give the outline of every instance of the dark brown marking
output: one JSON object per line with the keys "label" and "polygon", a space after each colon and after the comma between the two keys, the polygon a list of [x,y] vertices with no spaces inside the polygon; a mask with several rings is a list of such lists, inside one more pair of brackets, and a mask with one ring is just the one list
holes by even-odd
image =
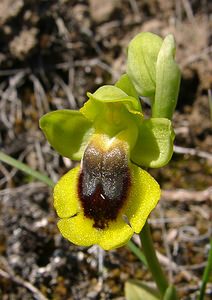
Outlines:
{"label": "dark brown marking", "polygon": [[130,185],[130,173],[128,165],[128,159],[126,150],[121,143],[117,143],[106,150],[94,144],[91,144],[86,148],[83,159],[82,168],[79,178],[78,187],[78,194],[84,211],[84,215],[89,218],[94,220],[94,227],[103,229],[107,226],[109,221],[116,219],[119,212],[123,206],[127,197]]}

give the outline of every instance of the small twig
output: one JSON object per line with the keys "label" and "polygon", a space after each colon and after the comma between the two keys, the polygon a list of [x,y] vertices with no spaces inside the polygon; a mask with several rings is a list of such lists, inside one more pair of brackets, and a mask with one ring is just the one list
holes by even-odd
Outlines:
{"label": "small twig", "polygon": [[45,91],[41,83],[37,77],[35,75],[31,74],[29,77],[33,84],[35,96],[36,98],[36,103],[38,108],[39,114],[39,116],[42,116],[44,113],[49,111],[49,106]]}
{"label": "small twig", "polygon": [[181,68],[184,68],[192,63],[193,63],[199,60],[204,59],[204,57],[205,57],[212,52],[212,46],[208,46],[210,47],[207,47],[200,52],[196,54],[191,55],[184,60],[180,65],[181,65]]}
{"label": "small twig", "polygon": [[198,150],[193,148],[189,148],[178,146],[175,145],[174,147],[174,151],[175,153],[184,154],[188,154],[194,156],[196,156],[210,160],[212,160],[212,154],[204,151]]}
{"label": "small twig", "polygon": [[7,76],[16,75],[17,73],[24,72],[26,74],[30,73],[30,68],[21,68],[19,69],[12,69],[0,70],[0,76]]}
{"label": "small twig", "polygon": [[23,194],[24,191],[25,196],[29,196],[34,193],[34,192],[39,191],[39,192],[47,190],[48,188],[46,184],[41,182],[31,182],[33,183],[26,184],[19,187],[13,188],[8,188],[1,190],[0,191],[0,197],[3,197],[9,195],[11,196],[9,197],[16,196],[19,194]]}
{"label": "small twig", "polygon": [[171,267],[174,272],[177,273],[180,271],[181,271],[185,279],[189,282],[192,280],[199,281],[198,277],[188,271],[183,267],[185,266],[180,266],[174,262],[169,259],[169,258],[162,254],[158,251],[156,251],[156,252],[158,259],[161,264],[169,269]]}
{"label": "small twig", "polygon": [[201,234],[197,228],[192,226],[186,225],[179,228],[179,234],[178,232],[179,238],[179,240],[187,242],[199,242],[208,239],[211,235],[211,229],[210,222],[208,228],[207,233]]}
{"label": "small twig", "polygon": [[62,88],[66,95],[68,99],[70,106],[71,109],[75,109],[77,107],[76,102],[76,101],[70,87],[66,84],[65,83],[59,76],[55,76],[55,82],[59,84],[58,85]]}
{"label": "small twig", "polygon": [[37,140],[35,143],[35,149],[37,157],[38,163],[38,167],[39,165],[38,169],[42,171],[43,173],[45,169],[45,160],[43,156],[41,146],[39,142]]}
{"label": "small twig", "polygon": [[137,1],[135,0],[128,0],[134,15],[137,22],[141,22],[141,17]]}
{"label": "small twig", "polygon": [[188,0],[182,0],[182,3],[184,7],[184,9],[190,22],[193,24],[191,25],[196,25],[193,12],[192,9],[192,8]]}
{"label": "small twig", "polygon": [[113,78],[116,78],[120,75],[112,69],[109,65],[102,61],[97,58],[93,58],[95,59],[75,61],[74,64],[75,67],[85,67],[89,65],[90,67],[98,65],[96,66],[98,66],[109,73],[110,74],[111,74]]}
{"label": "small twig", "polygon": [[208,98],[210,113],[210,118],[212,122],[212,91],[210,88],[208,91]]}
{"label": "small twig", "polygon": [[162,190],[162,196],[161,196],[163,200],[174,201],[183,202],[187,201],[202,202],[209,200],[212,201],[212,187],[210,187],[206,189],[201,191],[191,191],[183,189],[169,190]]}
{"label": "small twig", "polygon": [[18,276],[16,276],[5,271],[1,269],[0,270],[0,276],[4,277],[4,278],[12,280],[15,283],[24,287],[28,290],[33,293],[36,298],[36,299],[41,300],[48,300],[36,287],[29,282],[25,280]]}

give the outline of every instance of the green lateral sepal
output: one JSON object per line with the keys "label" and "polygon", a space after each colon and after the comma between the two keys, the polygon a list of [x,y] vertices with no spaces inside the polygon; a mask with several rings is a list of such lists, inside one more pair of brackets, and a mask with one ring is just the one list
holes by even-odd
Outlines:
{"label": "green lateral sepal", "polygon": [[90,138],[94,131],[92,126],[92,122],[87,119],[82,113],[78,111],[68,110],[58,110],[45,114],[40,120],[40,127],[43,131],[47,139],[53,148],[63,156],[67,157],[74,160],[80,160],[82,157],[85,148]]}

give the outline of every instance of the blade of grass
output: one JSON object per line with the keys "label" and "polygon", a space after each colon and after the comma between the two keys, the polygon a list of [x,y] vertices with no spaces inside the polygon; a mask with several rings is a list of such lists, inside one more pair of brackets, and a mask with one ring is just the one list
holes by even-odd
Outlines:
{"label": "blade of grass", "polygon": [[198,300],[204,300],[205,291],[207,283],[209,280],[210,275],[212,272],[212,239],[211,237],[210,244],[210,248],[208,256],[208,260],[204,270],[202,281],[201,287],[200,288],[200,292]]}
{"label": "blade of grass", "polygon": [[1,161],[11,166],[16,168],[29,175],[47,184],[48,186],[53,187],[55,185],[53,181],[48,177],[39,172],[34,170],[27,165],[15,159],[1,151],[0,152],[0,161]]}
{"label": "blade of grass", "polygon": [[209,102],[210,116],[212,122],[212,90],[209,89],[208,92],[208,100]]}
{"label": "blade of grass", "polygon": [[141,250],[130,240],[127,244],[128,247],[135,256],[137,256],[137,257],[145,266],[149,266],[147,265],[147,261],[145,257],[145,256]]}

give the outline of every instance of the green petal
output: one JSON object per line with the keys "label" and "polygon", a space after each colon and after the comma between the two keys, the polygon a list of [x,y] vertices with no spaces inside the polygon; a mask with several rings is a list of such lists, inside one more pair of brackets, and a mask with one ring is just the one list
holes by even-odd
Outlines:
{"label": "green petal", "polygon": [[111,137],[117,136],[120,132],[122,136],[127,136],[127,142],[134,147],[137,136],[137,120],[143,119],[143,116],[141,112],[141,108],[138,100],[128,95],[123,91],[117,87],[108,85],[100,88],[93,94],[88,93],[89,99],[81,109],[82,114],[92,122],[96,132],[98,133],[105,134]]}
{"label": "green petal", "polygon": [[59,180],[54,189],[54,206],[57,213],[60,218],[64,218],[71,217],[80,211],[80,204],[78,198],[78,179],[80,170],[80,166],[73,168],[72,170],[67,173]]}
{"label": "green petal", "polygon": [[124,210],[124,214],[128,217],[129,222],[135,232],[139,233],[144,225],[150,213],[156,206],[160,198],[160,188],[158,184],[151,175],[147,172],[136,166],[132,164],[131,168],[132,180],[132,185],[129,196],[127,200],[127,205]]}
{"label": "green petal", "polygon": [[44,133],[47,139],[52,146],[54,148],[63,156],[67,157],[74,160],[80,160],[88,141],[93,133],[92,124],[89,120],[84,117],[83,114],[78,111],[68,110],[57,110],[49,113],[43,116],[40,120],[40,126]]}
{"label": "green petal", "polygon": [[134,111],[140,113],[141,111],[141,107],[139,101],[135,98],[126,94],[124,91],[119,88],[115,86],[110,85],[107,85],[103,86],[98,89],[93,94],[89,93],[87,94],[90,100],[85,104],[81,111],[85,116],[93,121],[97,113],[101,112],[101,111],[103,107],[101,104],[113,104],[117,103],[124,104],[127,108],[130,111]]}
{"label": "green petal", "polygon": [[127,73],[134,85],[137,92],[140,96],[150,97],[153,98],[155,93],[156,83],[156,67],[157,57],[162,44],[162,39],[158,36],[152,33],[144,32],[137,35],[130,43],[128,49]]}
{"label": "green petal", "polygon": [[173,146],[174,134],[170,120],[163,118],[153,118],[144,121],[140,124],[139,131],[138,139],[136,145],[131,153],[131,160],[138,165],[147,167],[156,168],[163,166],[169,162],[173,153]]}
{"label": "green petal", "polygon": [[100,87],[94,94],[88,93],[89,96],[94,99],[105,103],[106,102],[110,103],[121,102],[129,104],[134,109],[139,111],[140,109],[140,105],[138,101],[135,98],[128,95],[122,90],[119,88],[115,86],[109,85],[107,85]]}

